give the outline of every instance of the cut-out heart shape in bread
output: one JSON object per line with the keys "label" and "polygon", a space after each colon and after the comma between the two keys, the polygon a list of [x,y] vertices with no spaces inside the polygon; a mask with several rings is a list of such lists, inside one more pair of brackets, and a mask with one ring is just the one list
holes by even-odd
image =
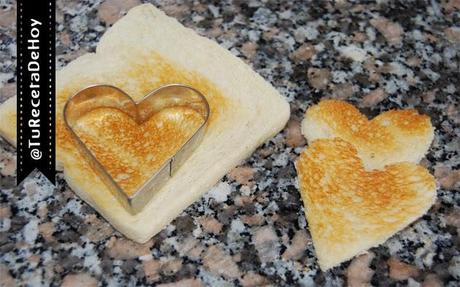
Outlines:
{"label": "cut-out heart shape in bread", "polygon": [[171,84],[159,88],[149,93],[137,103],[127,94],[120,89],[109,85],[94,85],[80,91],[70,98],[65,106],[63,115],[66,125],[72,133],[79,149],[113,194],[127,210],[133,213],[139,212],[162,186],[180,165],[186,159],[201,140],[209,115],[209,106],[207,101],[201,93],[191,87],[178,84]]}
{"label": "cut-out heart shape in bread", "polygon": [[305,212],[320,267],[325,270],[335,266],[349,259],[363,251],[382,243],[394,234],[424,214],[435,201],[436,191],[436,185],[433,176],[422,166],[411,163],[400,163],[386,166],[383,170],[366,171],[363,167],[363,163],[353,145],[341,139],[322,139],[313,141],[297,160],[296,165],[301,194],[305,207]]}
{"label": "cut-out heart shape in bread", "polygon": [[155,114],[145,122],[140,124],[126,114],[116,109],[102,108],[90,112],[78,120],[75,129],[76,133],[89,149],[107,170],[112,177],[123,189],[128,195],[132,195],[141,185],[165,163],[167,159],[176,153],[179,149],[193,134],[203,122],[203,118],[195,111],[189,108],[181,107],[171,107],[163,110]]}
{"label": "cut-out heart shape in bread", "polygon": [[421,115],[414,109],[400,110],[392,110],[385,112],[370,120],[351,104],[336,100],[323,100],[318,104],[309,108],[302,123],[302,132],[309,142],[319,139],[339,137],[353,144],[357,149],[366,169],[380,169],[386,165],[398,162],[409,162],[418,163],[426,153],[434,137],[434,130],[429,117],[425,115]]}

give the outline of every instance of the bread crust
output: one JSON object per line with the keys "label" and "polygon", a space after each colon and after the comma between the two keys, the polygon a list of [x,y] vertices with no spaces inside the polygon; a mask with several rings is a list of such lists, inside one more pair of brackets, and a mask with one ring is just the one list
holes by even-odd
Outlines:
{"label": "bread crust", "polygon": [[[64,175],[68,184],[78,195],[92,206],[117,229],[129,238],[138,242],[146,242],[211,187],[230,170],[253,152],[255,148],[282,129],[289,118],[289,105],[279,93],[242,61],[214,42],[198,35],[151,5],[145,4],[134,8],[105,33],[95,52],[79,57],[57,73],[57,164],[64,167]],[[121,206],[79,153],[63,122],[62,109],[67,98],[84,87],[94,84],[110,84],[121,88],[137,101],[151,90],[168,83],[180,83],[190,85],[200,90],[206,96],[211,108],[209,123],[202,143],[175,174],[140,213],[132,216]],[[0,133],[12,142],[16,135],[16,126],[0,125]],[[12,112],[15,118],[15,108],[0,109],[0,124]]]}
{"label": "bread crust", "polygon": [[306,150],[302,152],[296,163],[301,196],[305,206],[305,212],[319,264],[322,270],[326,270],[335,266],[370,248],[381,244],[394,234],[424,214],[434,202],[436,197],[436,186],[434,177],[422,166],[407,162],[388,165],[383,169],[368,171],[364,169],[363,163],[356,148],[352,144],[338,138],[333,139],[321,139],[313,141]]}
{"label": "bread crust", "polygon": [[5,139],[11,144],[16,147],[17,141],[16,136],[17,132],[16,127],[16,115],[17,115],[16,111],[17,99],[15,95],[1,104],[0,105],[0,135]]}

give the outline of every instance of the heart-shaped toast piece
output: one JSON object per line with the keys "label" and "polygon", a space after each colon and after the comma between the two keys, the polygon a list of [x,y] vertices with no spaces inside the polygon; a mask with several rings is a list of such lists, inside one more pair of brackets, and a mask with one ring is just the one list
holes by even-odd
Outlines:
{"label": "heart-shaped toast piece", "polygon": [[380,169],[386,165],[398,162],[409,162],[418,163],[426,153],[434,137],[434,130],[429,117],[425,115],[420,115],[415,109],[399,110],[392,110],[385,112],[370,120],[351,104],[336,100],[323,100],[318,104],[309,108],[302,123],[302,132],[309,142],[324,138],[342,138],[356,147],[366,169]]}
{"label": "heart-shaped toast piece", "polygon": [[301,194],[305,207],[305,212],[320,266],[324,271],[349,259],[363,251],[382,243],[394,234],[424,214],[434,202],[436,194],[436,185],[433,176],[422,166],[411,163],[401,163],[389,165],[382,170],[365,171],[363,163],[353,145],[341,139],[322,139],[312,142],[306,150],[302,152],[296,163]]}
{"label": "heart-shaped toast piece", "polygon": [[104,85],[97,85],[89,87],[78,92],[68,100],[64,108],[64,117],[66,125],[72,133],[80,150],[104,182],[111,190],[113,194],[125,207],[129,212],[138,213],[156,192],[187,157],[200,141],[209,115],[209,106],[203,95],[193,88],[177,84],[171,84],[157,89],[149,93],[140,101],[136,103],[129,95],[114,86]]}

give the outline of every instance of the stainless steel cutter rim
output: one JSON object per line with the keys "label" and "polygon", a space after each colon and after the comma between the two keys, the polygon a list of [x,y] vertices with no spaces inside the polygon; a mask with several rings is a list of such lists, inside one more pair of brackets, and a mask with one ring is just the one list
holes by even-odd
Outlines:
{"label": "stainless steel cutter rim", "polygon": [[[191,142],[204,131],[206,125],[207,125],[210,114],[210,109],[209,104],[205,96],[198,90],[190,86],[183,84],[174,83],[161,86],[151,91],[138,101],[134,101],[131,96],[118,87],[108,84],[98,84],[90,85],[78,91],[69,98],[64,105],[63,114],[65,124],[71,133],[74,139],[76,139],[78,146],[89,161],[97,167],[97,172],[101,172],[103,177],[110,182],[112,188],[116,191],[118,200],[120,200],[120,196],[124,202],[121,202],[128,211],[133,214],[140,212],[145,205],[147,205],[151,198],[146,202],[143,202],[141,208],[133,207],[133,201],[142,193],[146,192],[145,188],[153,182],[158,181],[160,173],[169,165],[168,177],[171,178],[173,174],[173,163],[177,156],[180,155],[189,148],[193,148],[196,146],[190,146]],[[204,121],[200,126],[177,151],[177,152],[163,162],[156,172],[151,175],[132,195],[128,196],[91,151],[87,147],[85,143],[79,137],[68,122],[67,115],[69,104],[82,93],[90,89],[96,88],[98,87],[105,87],[113,89],[125,96],[132,104],[136,106],[136,122],[138,122],[139,114],[137,106],[146,99],[150,97],[153,97],[162,90],[173,87],[188,89],[194,92],[201,100],[204,107]],[[155,191],[152,191],[151,197],[154,195]],[[120,111],[124,112],[121,108]],[[105,181],[104,184],[108,185]],[[157,188],[160,189],[161,185]]]}

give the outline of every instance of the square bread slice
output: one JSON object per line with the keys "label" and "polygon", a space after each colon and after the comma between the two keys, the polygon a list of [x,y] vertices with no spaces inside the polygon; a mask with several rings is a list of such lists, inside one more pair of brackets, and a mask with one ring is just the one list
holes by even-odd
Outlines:
{"label": "square bread slice", "polygon": [[[116,228],[127,237],[138,242],[146,242],[223,177],[231,169],[252,153],[258,146],[281,130],[289,118],[289,105],[277,91],[242,61],[216,43],[197,34],[148,3],[134,8],[103,35],[95,53],[86,54],[73,61],[57,73],[56,137],[57,149],[57,165],[63,168],[66,181],[78,195],[92,206]],[[150,91],[167,83],[180,83],[190,85],[202,91],[210,104],[211,114],[203,141],[188,159],[139,214],[132,215],[123,208],[77,150],[70,134],[64,125],[62,113],[64,104],[69,97],[86,86],[96,84],[110,84],[121,88],[137,101]],[[0,105],[0,134],[12,143],[16,143],[16,112],[15,97]]]}

